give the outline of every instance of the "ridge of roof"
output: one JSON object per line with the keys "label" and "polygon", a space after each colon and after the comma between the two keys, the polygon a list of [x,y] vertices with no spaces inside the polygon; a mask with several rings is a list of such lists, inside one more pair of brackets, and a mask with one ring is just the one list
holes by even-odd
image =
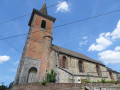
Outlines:
{"label": "ridge of roof", "polygon": [[106,66],[104,64],[99,61],[93,59],[87,56],[77,52],[66,49],[55,45],[52,45],[51,48],[52,48],[56,51],[69,55],[75,57],[86,60],[87,61],[95,63]]}

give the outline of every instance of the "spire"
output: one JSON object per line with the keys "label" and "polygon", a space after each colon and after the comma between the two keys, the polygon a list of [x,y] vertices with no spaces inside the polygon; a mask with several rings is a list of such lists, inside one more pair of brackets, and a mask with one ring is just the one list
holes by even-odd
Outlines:
{"label": "spire", "polygon": [[40,11],[42,13],[47,15],[48,14],[47,11],[46,2],[45,2],[42,7]]}

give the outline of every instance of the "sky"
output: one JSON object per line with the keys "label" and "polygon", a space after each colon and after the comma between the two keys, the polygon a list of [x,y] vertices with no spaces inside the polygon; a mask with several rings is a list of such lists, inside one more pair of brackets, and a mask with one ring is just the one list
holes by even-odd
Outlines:
{"label": "sky", "polygon": [[[81,53],[96,60],[98,60],[105,64],[107,66],[119,72],[120,72],[120,11],[119,12],[115,12],[110,14],[95,18],[90,19],[75,23],[56,28],[53,28],[53,44],[71,50]],[[67,0],[63,2],[61,1],[63,0],[47,0],[46,3],[48,7],[57,3],[59,3],[57,5],[52,7],[48,8],[48,14],[56,18],[56,20],[53,26],[53,27],[71,22],[79,20],[84,19],[98,15],[110,12],[117,10],[120,10],[120,5],[120,0]],[[44,2],[44,0],[1,0],[0,3],[0,38],[4,38],[21,34],[28,33],[29,28],[28,24],[33,8],[40,10]],[[3,81],[5,85],[9,85],[12,81],[14,81],[16,73],[22,53],[26,39],[27,35],[22,36],[14,38],[10,38],[5,40],[0,40],[0,85]],[[12,20],[11,19],[22,16],[27,15],[23,17],[18,19]]]}

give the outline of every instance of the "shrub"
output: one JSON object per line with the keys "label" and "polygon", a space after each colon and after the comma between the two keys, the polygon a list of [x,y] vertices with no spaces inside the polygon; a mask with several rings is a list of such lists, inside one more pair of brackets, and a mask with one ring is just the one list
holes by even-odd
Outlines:
{"label": "shrub", "polygon": [[109,83],[114,83],[116,81],[112,80],[110,81],[107,82]]}
{"label": "shrub", "polygon": [[86,83],[91,83],[91,81],[90,80],[86,80]]}
{"label": "shrub", "polygon": [[107,83],[106,79],[101,79],[101,83]]}
{"label": "shrub", "polygon": [[46,79],[42,81],[42,85],[44,85],[44,86],[48,83],[55,83],[56,81],[56,76],[57,74],[53,71],[55,70],[51,70],[50,74],[49,72],[48,74],[47,72]]}
{"label": "shrub", "polygon": [[97,83],[101,83],[101,81],[97,80]]}
{"label": "shrub", "polygon": [[51,72],[49,73],[47,73],[46,81],[49,83],[55,83],[56,81],[56,76],[57,74],[53,71],[55,70],[51,70]]}
{"label": "shrub", "polygon": [[43,79],[42,84],[44,87],[47,83],[47,81],[45,80],[44,81]]}

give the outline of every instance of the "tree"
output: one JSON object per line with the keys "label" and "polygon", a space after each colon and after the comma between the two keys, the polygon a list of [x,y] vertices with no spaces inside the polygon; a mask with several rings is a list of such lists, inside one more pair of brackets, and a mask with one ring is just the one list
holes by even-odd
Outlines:
{"label": "tree", "polygon": [[8,88],[4,85],[1,85],[0,88],[0,90],[6,90]]}

